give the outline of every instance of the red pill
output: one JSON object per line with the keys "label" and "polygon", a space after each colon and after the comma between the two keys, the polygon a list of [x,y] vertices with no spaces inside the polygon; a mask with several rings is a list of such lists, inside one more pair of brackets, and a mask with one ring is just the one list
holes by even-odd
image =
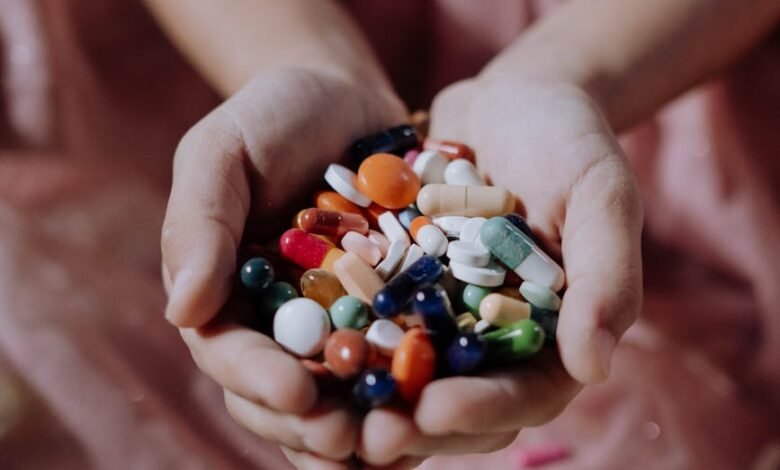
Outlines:
{"label": "red pill", "polygon": [[364,235],[368,233],[369,226],[367,221],[363,216],[349,213],[311,208],[303,211],[300,216],[300,228],[309,233],[331,236],[340,237],[350,231],[354,231]]}
{"label": "red pill", "polygon": [[314,235],[299,229],[294,228],[283,233],[279,241],[280,252],[282,257],[305,269],[323,268],[332,271],[332,266],[335,261],[344,254],[344,252]]}
{"label": "red pill", "polygon": [[356,376],[365,369],[372,355],[372,348],[363,335],[359,331],[351,329],[343,329],[333,332],[327,341],[324,350],[324,357],[333,374],[342,379],[347,379]]}
{"label": "red pill", "polygon": [[426,150],[435,150],[451,160],[458,159],[466,159],[474,163],[475,161],[475,154],[473,150],[465,144],[451,141],[438,141],[430,139],[425,139],[423,147]]}

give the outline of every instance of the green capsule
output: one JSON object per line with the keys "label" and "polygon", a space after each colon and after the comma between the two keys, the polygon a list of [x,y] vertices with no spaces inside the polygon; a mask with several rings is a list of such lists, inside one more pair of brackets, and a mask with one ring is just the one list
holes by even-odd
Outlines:
{"label": "green capsule", "polygon": [[542,348],[545,338],[545,333],[541,326],[535,321],[529,319],[525,319],[514,323],[509,326],[493,331],[484,335],[484,338],[488,344],[488,353],[492,360],[496,362],[511,362],[515,360],[525,358],[535,354]]}
{"label": "green capsule", "polygon": [[349,328],[359,330],[367,326],[369,321],[368,310],[365,304],[357,298],[352,296],[347,295],[339,298],[332,304],[329,311],[334,328],[341,329]]}
{"label": "green capsule", "polygon": [[465,305],[468,309],[477,319],[481,318],[479,314],[479,306],[483,298],[490,294],[492,290],[486,287],[469,284],[463,290],[462,298]]}
{"label": "green capsule", "polygon": [[509,221],[503,217],[493,217],[483,224],[480,233],[480,239],[485,247],[497,258],[511,269],[513,270],[523,262],[533,251],[534,244],[532,240]]}
{"label": "green capsule", "polygon": [[262,316],[273,316],[280,306],[289,300],[297,298],[298,294],[294,287],[289,282],[273,282],[261,295],[256,304]]}

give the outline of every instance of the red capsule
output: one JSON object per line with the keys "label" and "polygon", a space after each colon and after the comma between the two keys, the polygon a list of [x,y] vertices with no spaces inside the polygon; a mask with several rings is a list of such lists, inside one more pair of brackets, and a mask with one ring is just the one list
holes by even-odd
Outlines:
{"label": "red capsule", "polygon": [[364,235],[368,233],[369,226],[368,222],[363,216],[349,213],[312,208],[303,211],[300,216],[300,228],[309,233],[340,237],[350,231],[354,231]]}
{"label": "red capsule", "polygon": [[423,147],[426,150],[433,150],[437,151],[446,157],[451,160],[462,158],[471,161],[473,164],[475,161],[475,154],[473,150],[465,144],[451,141],[438,141],[430,139],[425,139]]}
{"label": "red capsule", "polygon": [[332,271],[332,265],[344,252],[314,235],[306,232],[300,229],[290,229],[282,234],[279,241],[280,251],[282,257],[305,269],[323,268]]}

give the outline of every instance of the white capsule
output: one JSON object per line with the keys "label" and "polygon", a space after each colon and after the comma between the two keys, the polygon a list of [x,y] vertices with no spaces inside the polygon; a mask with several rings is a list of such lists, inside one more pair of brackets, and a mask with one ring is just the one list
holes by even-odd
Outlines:
{"label": "white capsule", "polygon": [[331,329],[330,319],[326,310],[318,303],[313,300],[303,297],[290,300],[282,305],[277,311],[274,317],[273,328],[275,341],[288,351],[301,357],[312,357],[321,352],[330,333]]}
{"label": "white capsule", "polygon": [[458,238],[460,235],[462,228],[471,218],[462,216],[442,216],[440,217],[434,217],[432,220],[434,224],[438,227],[449,237]]}
{"label": "white capsule", "polygon": [[548,288],[530,281],[524,281],[520,286],[519,290],[523,297],[531,304],[540,308],[555,311],[559,311],[561,303],[561,298]]}
{"label": "white capsule", "polygon": [[447,255],[449,259],[466,265],[477,267],[484,267],[489,264],[491,257],[490,252],[484,248],[473,243],[459,240],[456,240],[449,243],[447,250]]}
{"label": "white capsule", "polygon": [[393,353],[400,343],[404,335],[404,331],[395,322],[385,319],[378,319],[371,324],[365,335],[367,342],[375,346],[378,352],[383,355],[391,357]]}
{"label": "white capsule", "polygon": [[479,186],[485,186],[485,181],[479,174],[475,166],[469,161],[465,159],[454,159],[447,166],[444,175],[444,179],[447,184],[452,185]]}
{"label": "white capsule", "polygon": [[532,251],[514,270],[522,279],[528,280],[557,292],[563,287],[565,276],[562,268],[536,245],[531,245]]}
{"label": "white capsule", "polygon": [[341,165],[335,164],[330,164],[327,169],[324,177],[326,181],[334,190],[345,198],[359,206],[367,207],[371,204],[371,200],[356,189],[355,183],[357,175],[349,169]]}
{"label": "white capsule", "polygon": [[490,265],[486,267],[474,267],[451,260],[449,266],[452,272],[453,276],[457,279],[467,283],[485,287],[494,287],[501,286],[505,280],[506,271],[497,265]]}
{"label": "white capsule", "polygon": [[375,271],[383,280],[387,280],[399,265],[404,257],[407,247],[402,241],[397,241],[390,244],[385,257],[383,261],[376,266]]}
{"label": "white capsule", "polygon": [[422,248],[416,244],[412,244],[407,248],[406,254],[402,263],[397,272],[400,272],[406,270],[412,264],[419,259],[425,254]]}
{"label": "white capsule", "polygon": [[447,238],[441,230],[433,224],[429,224],[419,228],[416,233],[415,240],[420,247],[427,254],[438,258],[446,253],[448,244]]}
{"label": "white capsule", "polygon": [[450,160],[434,150],[425,150],[418,155],[413,165],[413,170],[420,179],[422,184],[441,183],[445,183],[444,175]]}
{"label": "white capsule", "polygon": [[401,241],[408,247],[411,242],[407,232],[398,220],[393,212],[387,211],[380,215],[377,220],[381,230],[391,243],[397,241]]}

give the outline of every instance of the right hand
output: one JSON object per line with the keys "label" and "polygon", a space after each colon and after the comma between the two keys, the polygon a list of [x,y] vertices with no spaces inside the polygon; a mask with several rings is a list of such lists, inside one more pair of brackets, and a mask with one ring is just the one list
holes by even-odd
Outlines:
{"label": "right hand", "polygon": [[212,321],[231,295],[239,244],[261,240],[281,231],[282,225],[322,176],[328,164],[338,160],[354,139],[406,121],[406,110],[392,92],[303,69],[286,69],[262,74],[195,125],[180,142],[174,160],[173,184],[162,233],[163,278],[170,298],[164,315],[179,328],[199,368],[225,388],[226,407],[237,421],[260,436],[280,443],[294,460],[339,466],[336,462],[348,458],[355,450],[360,421],[343,405],[319,399],[315,381],[296,358],[284,352],[270,337],[238,325]]}

